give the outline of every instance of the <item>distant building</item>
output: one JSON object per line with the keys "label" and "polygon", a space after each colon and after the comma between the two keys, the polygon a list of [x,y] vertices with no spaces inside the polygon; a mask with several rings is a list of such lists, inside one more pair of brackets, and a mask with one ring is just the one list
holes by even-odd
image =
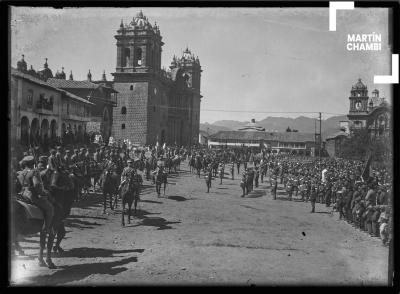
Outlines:
{"label": "distant building", "polygon": [[368,90],[366,85],[359,78],[357,83],[352,86],[349,99],[350,100],[350,104],[348,116],[349,121],[340,121],[338,131],[326,138],[326,149],[329,155],[333,157],[340,156],[343,143],[345,139],[350,137],[358,130],[366,129],[372,138],[378,138],[382,136],[387,136],[390,134],[391,126],[391,109],[384,97],[379,97],[379,92],[376,88],[372,92],[372,97],[368,97]]}
{"label": "distant building", "polygon": [[358,79],[358,82],[352,86],[349,99],[350,101],[350,107],[348,116],[350,133],[362,129],[367,129],[371,136],[372,137],[387,136],[391,129],[391,110],[385,98],[379,96],[379,92],[376,88],[372,93],[371,99],[368,95],[367,86],[362,83],[361,79]]}
{"label": "distant building", "polygon": [[272,151],[274,153],[292,153],[306,155],[311,155],[311,149],[315,147],[315,133],[283,132],[270,132],[258,131],[258,127],[254,129],[249,131],[221,131],[210,136],[208,141],[208,145],[210,148],[217,147],[242,147],[265,148]]}

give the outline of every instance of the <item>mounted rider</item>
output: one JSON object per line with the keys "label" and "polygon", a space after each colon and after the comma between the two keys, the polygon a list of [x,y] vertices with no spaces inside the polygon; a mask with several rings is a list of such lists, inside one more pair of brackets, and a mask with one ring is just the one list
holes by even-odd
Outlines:
{"label": "mounted rider", "polygon": [[39,170],[34,168],[35,161],[33,156],[25,156],[22,161],[25,167],[24,170],[19,173],[17,177],[20,184],[22,188],[21,191],[21,196],[31,202],[37,206],[43,211],[45,219],[44,220],[44,224],[46,232],[49,232],[53,219],[54,215],[54,208],[52,204],[48,198],[48,192],[44,189]]}
{"label": "mounted rider", "polygon": [[133,161],[132,159],[128,159],[127,162],[127,167],[124,168],[121,175],[121,181],[118,189],[119,191],[126,181],[131,180],[131,182],[132,184],[135,179],[136,170],[133,167]]}

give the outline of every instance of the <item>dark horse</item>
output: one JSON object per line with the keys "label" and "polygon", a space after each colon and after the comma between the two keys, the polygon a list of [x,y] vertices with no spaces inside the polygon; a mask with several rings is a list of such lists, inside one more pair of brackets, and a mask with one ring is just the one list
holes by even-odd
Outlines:
{"label": "dark horse", "polygon": [[[60,173],[57,179],[54,173],[49,172],[48,176],[50,177],[52,183],[49,193],[49,199],[52,203],[54,207],[54,215],[50,230],[46,233],[44,226],[44,218],[43,214],[39,208],[27,202],[25,198],[23,202],[15,198],[13,200],[13,213],[14,217],[13,236],[15,248],[20,254],[24,253],[18,242],[18,235],[31,235],[40,232],[40,247],[38,259],[40,266],[46,266],[51,269],[57,268],[52,261],[51,256],[52,249],[56,252],[63,252],[60,246],[61,241],[65,235],[65,229],[63,221],[69,216],[73,201],[77,195],[76,183],[73,177],[65,173]],[[46,264],[43,258],[44,247],[47,247],[46,256]],[[54,243],[55,235],[57,239],[56,245],[52,248]],[[31,216],[36,214],[36,218]]]}
{"label": "dark horse", "polygon": [[136,174],[132,178],[128,178],[123,184],[121,188],[120,193],[122,201],[122,226],[125,226],[124,213],[125,215],[124,209],[125,211],[125,204],[128,204],[128,224],[130,224],[131,208],[131,207],[134,202],[134,213],[136,214],[137,203],[139,199],[139,196],[142,179],[140,175]]}
{"label": "dark horse", "polygon": [[[118,196],[118,190],[120,179],[119,175],[116,172],[109,168],[110,169],[105,169],[102,173],[100,177],[100,183],[102,190],[104,198],[104,205],[103,212],[105,215],[106,211],[107,201],[107,196],[109,196],[109,201],[111,210],[112,210],[117,206]],[[114,196],[114,207],[112,202],[113,198]]]}

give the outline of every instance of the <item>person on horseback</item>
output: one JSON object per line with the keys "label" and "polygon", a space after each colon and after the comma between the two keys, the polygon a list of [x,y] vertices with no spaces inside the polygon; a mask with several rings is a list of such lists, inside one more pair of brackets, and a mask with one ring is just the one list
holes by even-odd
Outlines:
{"label": "person on horseback", "polygon": [[21,191],[21,196],[34,204],[38,207],[43,211],[45,217],[44,222],[45,231],[49,232],[53,220],[54,214],[54,208],[52,204],[48,198],[48,192],[44,189],[39,170],[34,168],[35,161],[33,156],[27,156],[22,159],[25,166],[24,170],[18,175],[18,180],[22,188]]}
{"label": "person on horseback", "polygon": [[133,167],[133,160],[131,159],[130,158],[127,162],[127,167],[124,168],[122,173],[121,176],[121,180],[118,190],[118,192],[128,179],[131,179],[133,182],[136,171]]}

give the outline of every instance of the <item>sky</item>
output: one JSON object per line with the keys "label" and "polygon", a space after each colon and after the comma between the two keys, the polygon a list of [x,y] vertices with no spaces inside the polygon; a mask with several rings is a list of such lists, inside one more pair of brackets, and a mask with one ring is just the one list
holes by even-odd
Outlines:
{"label": "sky", "polygon": [[[127,23],[141,10],[151,23],[157,22],[164,42],[161,65],[168,68],[174,55],[181,56],[186,47],[199,57],[203,72],[201,78],[201,105],[200,122],[212,123],[219,120],[249,121],[253,118],[260,120],[268,116],[295,117],[301,116],[317,117],[321,111],[323,120],[333,115],[344,115],[348,113],[350,89],[360,77],[367,86],[370,94],[375,87],[390,101],[390,85],[373,84],[373,75],[391,75],[391,55],[388,45],[388,11],[384,8],[359,8],[337,12],[337,31],[329,31],[329,8],[166,8],[144,7],[122,8],[69,8],[59,9],[40,7],[11,7],[11,64],[14,68],[23,53],[27,64],[37,70],[43,68],[46,56],[53,74],[64,66],[67,77],[72,69],[74,80],[84,80],[90,68],[93,80],[100,79],[104,69],[108,80],[112,80],[111,74],[116,69],[116,41],[114,37],[122,19]],[[382,51],[347,51],[347,34],[368,34],[373,33],[382,34]]]}

